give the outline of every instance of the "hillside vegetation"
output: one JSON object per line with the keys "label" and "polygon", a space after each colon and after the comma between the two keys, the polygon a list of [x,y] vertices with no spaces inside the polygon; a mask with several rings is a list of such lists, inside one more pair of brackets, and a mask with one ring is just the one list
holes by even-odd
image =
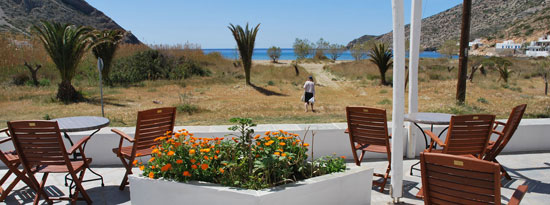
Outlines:
{"label": "hillside vegetation", "polygon": [[[478,38],[484,38],[497,41],[501,41],[505,39],[514,39],[520,42],[523,40],[534,40],[550,30],[550,0],[473,0],[472,5],[471,26],[470,36],[471,40]],[[444,41],[452,39],[458,39],[460,36],[460,29],[462,14],[462,4],[429,17],[422,19],[421,38],[421,46],[428,49],[438,48]],[[392,44],[392,31],[374,38],[377,40]],[[360,43],[371,39],[369,35],[365,36],[349,42],[348,47],[356,43]],[[409,35],[410,25],[405,25],[405,31],[406,39]],[[429,6],[429,2],[424,2],[425,6]]]}

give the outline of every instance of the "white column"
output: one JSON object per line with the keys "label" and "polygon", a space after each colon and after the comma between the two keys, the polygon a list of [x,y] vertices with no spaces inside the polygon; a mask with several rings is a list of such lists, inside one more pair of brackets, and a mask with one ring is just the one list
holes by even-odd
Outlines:
{"label": "white column", "polygon": [[[412,0],[410,33],[409,64],[409,108],[408,113],[418,112],[418,74],[419,54],[421,30],[422,4],[422,0]],[[407,156],[409,158],[414,158],[416,151],[416,139],[417,137],[414,132],[416,128],[412,123],[408,123],[408,133]]]}
{"label": "white column", "polygon": [[403,0],[392,0],[393,28],[393,51],[394,59],[393,66],[393,90],[392,135],[391,176],[391,182],[392,196],[395,201],[402,197],[403,169],[403,152],[404,130],[403,124],[404,106],[405,99],[404,96],[404,83],[405,61],[405,46],[404,23],[404,5]]}

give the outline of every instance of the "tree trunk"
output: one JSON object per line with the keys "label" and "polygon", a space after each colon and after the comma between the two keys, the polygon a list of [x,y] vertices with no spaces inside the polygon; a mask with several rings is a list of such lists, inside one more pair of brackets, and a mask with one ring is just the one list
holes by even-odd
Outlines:
{"label": "tree trunk", "polygon": [[385,85],[384,86],[388,84],[385,77],[385,72],[380,71],[381,83],[381,85]]}
{"label": "tree trunk", "polygon": [[37,72],[41,67],[41,65],[37,64],[35,67],[35,68],[26,62],[24,62],[24,65],[28,68],[31,73],[32,81],[33,79],[33,84],[37,87],[39,86],[39,82],[37,78]]}
{"label": "tree trunk", "polygon": [[544,74],[545,88],[545,95],[548,95],[548,84],[547,73]]}
{"label": "tree trunk", "polygon": [[251,65],[247,64],[249,65],[244,65],[245,77],[246,83],[247,85],[251,85],[250,78],[250,70]]}
{"label": "tree trunk", "polygon": [[463,3],[462,18],[461,31],[460,44],[458,74],[456,100],[458,104],[464,104],[466,99],[466,90],[467,72],[468,56],[467,51],[469,42],[470,30],[470,22],[471,8],[472,0],[464,0]]}
{"label": "tree trunk", "polygon": [[66,103],[71,102],[76,102],[82,99],[82,96],[76,90],[72,85],[70,80],[63,80],[59,85],[58,87],[57,98]]}

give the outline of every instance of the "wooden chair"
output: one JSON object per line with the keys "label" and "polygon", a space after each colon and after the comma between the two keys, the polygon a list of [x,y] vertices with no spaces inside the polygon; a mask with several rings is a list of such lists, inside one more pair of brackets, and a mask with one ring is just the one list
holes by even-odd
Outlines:
{"label": "wooden chair", "polygon": [[[3,202],[19,181],[23,180],[29,187],[31,187],[30,183],[28,179],[25,175],[26,171],[19,171],[19,167],[21,163],[19,158],[15,151],[15,150],[4,152],[0,149],[0,160],[5,164],[9,171],[0,179],[0,202]],[[0,140],[0,145],[7,142],[11,142],[11,137],[9,133],[7,128],[5,128],[0,130],[0,133],[4,132],[9,137],[3,138],[5,139]],[[15,174],[16,178],[10,183],[6,189],[3,189],[2,186],[8,179],[12,175],[10,174]]]}
{"label": "wooden chair", "polygon": [[[84,137],[67,151],[65,148],[58,125],[56,121],[13,121],[8,123],[9,128],[15,148],[29,180],[31,186],[37,193],[33,203],[37,205],[41,196],[51,205],[53,200],[69,200],[73,205],[78,200],[84,199],[90,205],[92,201],[81,184],[85,171],[89,166],[91,159],[86,158],[82,145],[88,141],[90,137]],[[74,187],[69,187],[69,197],[49,197],[44,189],[47,178],[50,173],[69,173],[74,181]],[[82,160],[71,161],[69,155],[73,154],[78,149],[82,155]],[[36,173],[44,173],[40,184],[34,175]],[[84,198],[78,198],[80,192]],[[72,193],[72,188],[75,188],[74,193]]]}
{"label": "wooden chair", "polygon": [[[425,151],[429,152],[436,152],[457,155],[467,155],[474,156],[480,159],[484,156],[488,142],[492,133],[492,130],[495,116],[493,115],[476,114],[478,115],[466,115],[452,116],[450,122],[445,142],[444,144],[435,134],[428,130],[423,130],[431,139],[430,147]],[[433,150],[434,142],[443,148],[442,150]]]}
{"label": "wooden chair", "polygon": [[[385,153],[387,155],[388,165],[385,174],[381,174],[375,173],[374,176],[382,177],[384,181],[380,182],[374,181],[373,184],[380,187],[380,192],[383,192],[388,178],[390,178],[389,173],[390,173],[391,157],[390,135],[388,135],[386,112],[386,110],[364,107],[346,107],[346,112],[348,127],[348,132],[354,160],[359,167],[366,151],[367,152]],[[360,157],[357,156],[357,150],[361,151]]]}
{"label": "wooden chair", "polygon": [[[492,161],[498,163],[499,163],[496,158],[504,148],[510,140],[514,134],[519,125],[527,106],[528,105],[525,104],[514,107],[506,123],[495,121],[495,125],[492,132],[500,136],[498,138],[495,142],[490,141],[485,154],[484,160]],[[501,170],[504,177],[511,181],[511,178],[504,168],[501,165]],[[501,132],[497,131],[496,128],[500,125],[504,126]]]}
{"label": "wooden chair", "polygon": [[[424,204],[428,205],[433,204],[492,204],[501,205],[501,186],[500,165],[496,163],[469,157],[437,153],[426,153],[424,152],[420,155],[422,184],[424,191]],[[527,185],[520,185],[517,189],[509,201],[508,205],[515,205],[519,204],[527,190]]]}
{"label": "wooden chair", "polygon": [[[161,141],[153,141],[157,138],[164,135],[168,131],[173,131],[175,122],[176,111],[176,107],[168,107],[164,108],[160,108],[147,110],[138,112],[135,134],[135,138],[133,138],[121,131],[113,128],[111,131],[121,136],[118,148],[113,148],[113,152],[121,159],[123,165],[126,169],[126,171],[120,186],[119,189],[123,190],[128,183],[128,175],[132,173],[132,162],[138,157],[151,155],[152,147],[159,144]],[[123,146],[124,139],[133,144],[130,146]]]}

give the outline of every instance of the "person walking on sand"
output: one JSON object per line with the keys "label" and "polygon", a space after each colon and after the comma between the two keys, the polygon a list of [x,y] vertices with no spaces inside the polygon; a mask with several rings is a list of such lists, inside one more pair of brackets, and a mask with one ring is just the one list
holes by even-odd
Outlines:
{"label": "person walking on sand", "polygon": [[[304,94],[305,112],[309,111],[308,110],[308,103],[309,105],[310,103],[312,112],[315,112],[314,107],[315,86],[315,84],[313,81],[313,77],[311,76],[309,76],[303,87],[305,92]],[[314,98],[313,99],[313,100],[310,99]]]}

